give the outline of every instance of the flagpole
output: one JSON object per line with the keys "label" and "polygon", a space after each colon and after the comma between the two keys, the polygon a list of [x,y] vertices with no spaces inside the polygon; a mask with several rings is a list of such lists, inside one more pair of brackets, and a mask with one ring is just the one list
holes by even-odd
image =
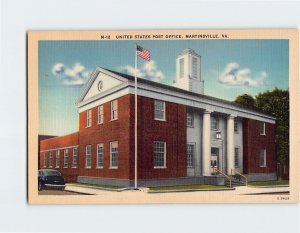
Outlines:
{"label": "flagpole", "polygon": [[134,124],[135,130],[135,179],[134,186],[136,190],[137,188],[137,117],[138,119],[137,112],[137,45],[136,43],[135,54],[135,126]]}

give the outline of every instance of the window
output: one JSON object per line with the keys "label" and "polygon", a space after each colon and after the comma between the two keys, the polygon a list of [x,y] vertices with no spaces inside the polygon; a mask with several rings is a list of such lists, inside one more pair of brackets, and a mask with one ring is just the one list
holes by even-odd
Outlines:
{"label": "window", "polygon": [[103,168],[103,144],[97,144],[97,168]]}
{"label": "window", "polygon": [[187,113],[187,126],[190,127],[194,127],[194,114],[192,110],[189,110]]}
{"label": "window", "polygon": [[234,132],[238,133],[238,122],[236,118],[234,118]]}
{"label": "window", "polygon": [[86,113],[87,113],[86,120],[87,120],[86,123],[86,127],[91,127],[92,125],[92,110],[88,110]]}
{"label": "window", "polygon": [[180,78],[183,78],[184,76],[184,58],[181,58],[179,61],[179,70]]}
{"label": "window", "polygon": [[92,155],[91,152],[92,154],[91,149],[91,145],[86,145],[86,168],[91,168],[91,157]]}
{"label": "window", "polygon": [[235,148],[234,160],[235,168],[238,168],[239,166],[239,148]]}
{"label": "window", "polygon": [[260,122],[260,135],[265,135],[265,122]]}
{"label": "window", "polygon": [[260,150],[259,162],[259,166],[262,167],[266,167],[266,151],[267,150],[264,149]]}
{"label": "window", "polygon": [[192,70],[193,78],[197,78],[197,77],[198,71],[197,73],[198,69],[198,65],[197,58],[193,57],[192,60]]}
{"label": "window", "polygon": [[59,168],[60,164],[60,152],[58,149],[56,152],[56,168]]}
{"label": "window", "polygon": [[44,167],[46,167],[47,159],[47,155],[45,151],[44,155],[44,159],[43,163]]}
{"label": "window", "polygon": [[160,142],[156,141],[155,143],[154,141],[154,168],[165,168],[166,166],[166,143],[164,142]]}
{"label": "window", "polygon": [[51,168],[53,165],[53,153],[51,150],[49,157],[49,167]]}
{"label": "window", "polygon": [[103,122],[103,115],[104,117],[103,110],[103,105],[99,106],[98,107],[98,124],[102,124]]}
{"label": "window", "polygon": [[154,119],[157,120],[165,120],[165,103],[164,101],[156,100],[155,99],[154,105],[155,111],[154,115],[155,113]]}
{"label": "window", "polygon": [[211,116],[211,129],[216,130],[220,129],[219,128],[219,119],[218,118],[213,116],[212,118]]}
{"label": "window", "polygon": [[194,145],[192,144],[188,144],[187,147],[187,167],[193,167],[194,165]]}
{"label": "window", "polygon": [[65,149],[64,152],[64,168],[67,168],[68,166],[68,149]]}
{"label": "window", "polygon": [[77,148],[73,148],[73,156],[72,167],[75,168],[77,167],[78,163],[78,148],[76,147]]}
{"label": "window", "polygon": [[111,120],[115,120],[118,119],[118,102],[119,101],[115,100],[111,102]]}
{"label": "window", "polygon": [[118,143],[116,140],[115,142],[111,142],[110,145],[110,167],[113,168],[117,168],[118,166]]}

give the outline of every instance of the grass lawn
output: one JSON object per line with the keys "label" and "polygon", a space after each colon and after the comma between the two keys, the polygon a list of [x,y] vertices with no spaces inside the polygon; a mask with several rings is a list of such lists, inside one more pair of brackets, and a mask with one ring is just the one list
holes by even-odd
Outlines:
{"label": "grass lawn", "polygon": [[222,186],[208,185],[180,185],[176,186],[169,186],[153,187],[149,187],[149,190],[161,191],[164,190],[187,190],[200,189],[198,190],[205,189],[218,189],[227,188],[226,186]]}
{"label": "grass lawn", "polygon": [[255,182],[249,182],[248,185],[253,186],[266,186],[281,185],[287,185],[289,184],[289,180],[278,180],[276,181],[271,181]]}
{"label": "grass lawn", "polygon": [[77,186],[75,185],[82,186],[97,187],[101,188],[114,189],[120,189],[125,187],[116,186],[106,185],[91,184],[79,183],[69,183],[72,185]]}

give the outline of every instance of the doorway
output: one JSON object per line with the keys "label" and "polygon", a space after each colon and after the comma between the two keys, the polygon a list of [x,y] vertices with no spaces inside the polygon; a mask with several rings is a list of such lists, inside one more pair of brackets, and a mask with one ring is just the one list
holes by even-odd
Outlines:
{"label": "doorway", "polygon": [[211,173],[212,175],[216,175],[217,173],[216,169],[220,170],[219,169],[219,148],[215,147],[212,147],[211,150]]}

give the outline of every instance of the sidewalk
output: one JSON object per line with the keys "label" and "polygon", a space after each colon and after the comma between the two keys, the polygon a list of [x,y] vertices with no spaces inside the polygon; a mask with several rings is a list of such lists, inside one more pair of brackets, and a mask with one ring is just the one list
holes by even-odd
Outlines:
{"label": "sidewalk", "polygon": [[[226,193],[234,195],[247,195],[264,194],[281,193],[285,193],[289,192],[290,188],[291,187],[285,186],[286,187],[281,186],[277,187],[272,186],[266,187],[259,187],[239,186],[232,190],[226,190]],[[120,191],[113,190],[106,190],[95,188],[70,185],[66,185],[66,186],[65,190],[68,191],[86,194],[93,195],[105,195],[115,193],[119,193],[120,195]],[[149,195],[149,194],[145,188],[140,188],[140,194],[142,193],[145,195]],[[186,193],[193,192],[204,192],[203,190],[188,190],[184,192]],[[127,193],[131,191],[133,191],[129,189],[125,190],[122,190],[121,193],[125,192]],[[214,192],[221,192],[225,190],[220,189],[222,190],[211,190]],[[168,194],[170,192],[164,192],[164,194]],[[210,192],[210,191],[205,190],[205,192]],[[138,193],[135,190],[134,193]],[[160,192],[156,193],[159,194]],[[183,191],[182,189],[181,192]]]}
{"label": "sidewalk", "polygon": [[282,193],[289,192],[290,188],[289,186],[277,186],[279,187],[272,186],[266,187],[268,186],[263,187],[245,186],[240,186],[238,187],[234,187],[236,188],[233,194],[238,195],[246,195],[263,194],[280,193]]}

